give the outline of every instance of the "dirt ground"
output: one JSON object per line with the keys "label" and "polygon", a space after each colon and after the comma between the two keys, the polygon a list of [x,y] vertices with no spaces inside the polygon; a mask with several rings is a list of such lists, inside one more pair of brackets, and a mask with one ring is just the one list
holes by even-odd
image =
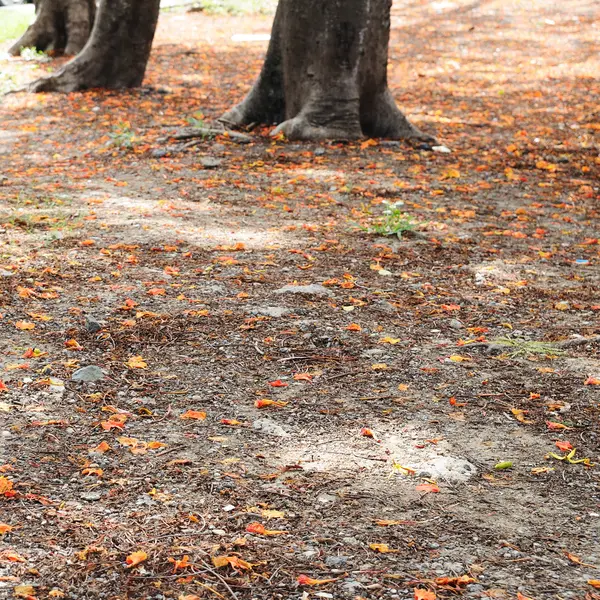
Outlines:
{"label": "dirt ground", "polygon": [[[0,112],[0,597],[135,600],[367,598],[599,599],[600,595],[600,343],[578,341],[600,335],[600,150],[600,8],[590,0],[441,2],[403,0],[394,5],[389,85],[412,121],[452,150],[451,154],[390,142],[302,144],[270,139],[267,128],[251,131],[249,144],[221,136],[188,144],[169,137],[192,118],[209,123],[245,94],[259,69],[267,42],[234,42],[232,35],[269,33],[270,17],[229,17],[171,12],[162,15],[145,88],[125,93],[5,96]],[[400,239],[367,232],[387,204],[396,202],[418,225]],[[4,59],[0,68],[22,83],[43,72],[48,64]]]}

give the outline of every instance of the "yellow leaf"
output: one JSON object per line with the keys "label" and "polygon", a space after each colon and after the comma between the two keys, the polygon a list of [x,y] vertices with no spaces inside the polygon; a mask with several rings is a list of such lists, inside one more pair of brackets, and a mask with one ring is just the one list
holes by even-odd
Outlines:
{"label": "yellow leaf", "polygon": [[563,311],[568,310],[570,307],[569,303],[564,301],[560,301],[562,302],[557,302],[554,306],[555,309]]}
{"label": "yellow leaf", "polygon": [[401,338],[385,337],[379,340],[380,345],[381,344],[389,344],[393,345],[397,344],[401,342]]}
{"label": "yellow leaf", "polygon": [[20,598],[32,598],[35,594],[35,590],[33,586],[29,585],[20,585],[13,588],[13,593],[15,597]]}
{"label": "yellow leaf", "polygon": [[[15,327],[20,330],[31,330],[35,328],[35,324],[31,322],[25,321],[18,321],[15,323]],[[27,587],[25,586],[20,586],[23,587]]]}
{"label": "yellow leaf", "polygon": [[450,361],[455,362],[467,362],[471,360],[470,358],[458,355],[451,355],[449,358]]}
{"label": "yellow leaf", "polygon": [[511,412],[515,417],[518,421],[524,424],[531,424],[534,422],[526,419],[524,415],[525,415],[526,411],[521,409],[513,408],[511,408]]}
{"label": "yellow leaf", "polygon": [[388,368],[386,363],[376,363],[371,365],[371,369],[374,370],[385,370]]}
{"label": "yellow leaf", "polygon": [[148,365],[147,364],[141,355],[137,355],[129,358],[129,359],[126,363],[128,367],[133,369],[136,368],[142,369],[146,369]]}

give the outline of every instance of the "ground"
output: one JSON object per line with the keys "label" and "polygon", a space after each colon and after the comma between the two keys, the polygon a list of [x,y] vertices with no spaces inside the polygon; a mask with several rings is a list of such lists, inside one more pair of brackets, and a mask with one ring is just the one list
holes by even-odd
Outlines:
{"label": "ground", "polygon": [[[91,92],[64,96],[12,94],[2,99],[0,139],[0,415],[0,596],[85,599],[415,598],[600,599],[599,342],[561,344],[600,333],[599,207],[600,63],[597,5],[586,0],[445,2],[403,1],[394,4],[389,84],[411,120],[452,152],[374,140],[357,143],[291,144],[259,128],[240,140],[221,135],[178,141],[170,136],[187,124],[209,124],[246,93],[261,64],[271,17],[163,13],[144,89],[124,93]],[[0,64],[13,86],[59,64],[7,59]],[[397,215],[390,227],[408,230],[401,236],[385,236],[384,211]],[[263,34],[260,41],[245,41],[235,34]]]}

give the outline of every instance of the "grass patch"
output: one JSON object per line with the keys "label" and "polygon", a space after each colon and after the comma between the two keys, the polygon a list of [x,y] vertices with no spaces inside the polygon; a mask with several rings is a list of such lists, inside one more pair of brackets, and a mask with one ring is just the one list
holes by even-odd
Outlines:
{"label": "grass patch", "polygon": [[6,7],[0,8],[0,44],[14,40],[16,41],[24,32],[32,21],[34,16],[33,5],[27,5],[27,8],[21,7]]}
{"label": "grass patch", "polygon": [[362,230],[370,234],[386,236],[391,236],[395,235],[400,239],[404,233],[414,230],[418,224],[414,219],[400,208],[403,205],[398,203],[392,204],[386,203],[382,215],[377,217],[373,217],[368,225],[360,227]]}
{"label": "grass patch", "polygon": [[507,355],[512,358],[521,356],[540,355],[548,357],[554,357],[564,354],[564,350],[551,343],[546,342],[532,341],[516,338],[517,339],[507,338],[499,338],[489,341],[494,346],[505,347]]}
{"label": "grass patch", "polygon": [[230,15],[251,14],[274,14],[277,3],[277,0],[201,0],[192,3],[193,8],[204,11],[210,14],[226,14]]}

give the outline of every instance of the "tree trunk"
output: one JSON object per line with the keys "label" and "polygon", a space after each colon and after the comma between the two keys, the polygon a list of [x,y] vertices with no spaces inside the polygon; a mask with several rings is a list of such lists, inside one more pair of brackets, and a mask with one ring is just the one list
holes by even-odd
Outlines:
{"label": "tree trunk", "polygon": [[29,86],[29,90],[35,92],[70,92],[92,88],[119,89],[137,87],[142,84],[158,19],[160,0],[101,0],[98,12],[90,38],[81,53],[52,75],[35,81]]}
{"label": "tree trunk", "polygon": [[410,124],[397,107],[387,85],[387,71],[391,0],[279,0],[266,58],[260,75],[246,98],[222,117],[222,122],[239,127],[260,123],[279,123],[273,134],[282,132],[290,139],[355,139],[363,136],[401,139],[412,138],[429,141],[434,140]]}
{"label": "tree trunk", "polygon": [[94,0],[42,0],[35,3],[36,11],[36,19],[19,40],[9,49],[9,53],[14,56],[18,56],[23,48],[32,47],[39,51],[74,55],[81,51],[87,41],[93,26],[96,7]]}

